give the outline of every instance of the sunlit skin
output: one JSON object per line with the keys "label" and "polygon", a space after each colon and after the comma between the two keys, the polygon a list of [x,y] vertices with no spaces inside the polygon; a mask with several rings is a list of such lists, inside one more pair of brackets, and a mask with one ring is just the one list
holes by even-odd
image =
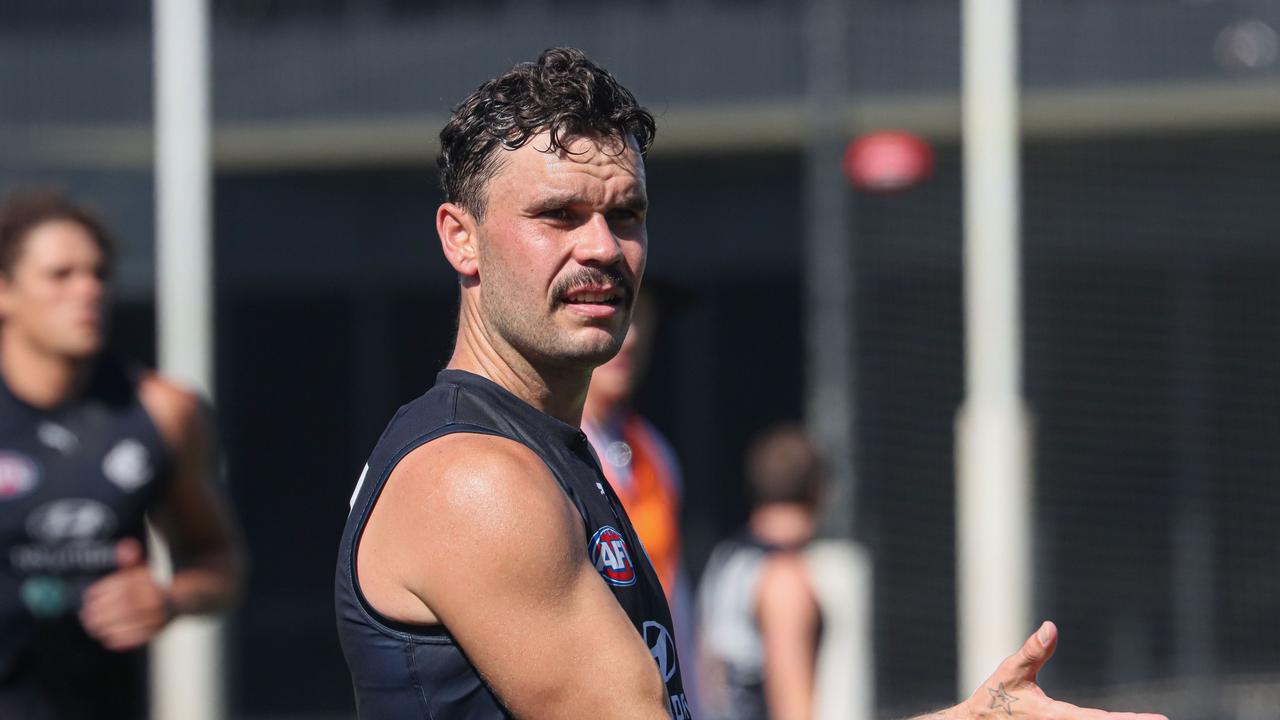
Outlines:
{"label": "sunlit skin", "polygon": [[644,164],[633,140],[580,138],[570,143],[569,151],[549,152],[545,133],[516,150],[506,152],[498,174],[488,183],[486,207],[482,221],[457,204],[444,203],[437,212],[437,227],[445,254],[461,281],[461,306],[457,346],[449,366],[486,376],[546,413],[577,425],[592,369],[614,356],[623,341],[645,264],[647,248]]}
{"label": "sunlit skin", "polygon": [[15,394],[36,406],[50,406],[69,393],[103,343],[104,308],[106,300],[106,257],[86,227],[69,220],[52,220],[37,225],[28,232],[9,272],[0,276],[0,365]]}

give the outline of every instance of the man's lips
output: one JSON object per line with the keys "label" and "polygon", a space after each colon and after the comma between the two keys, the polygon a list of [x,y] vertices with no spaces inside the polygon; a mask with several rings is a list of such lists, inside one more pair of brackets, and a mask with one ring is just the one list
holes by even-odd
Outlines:
{"label": "man's lips", "polygon": [[621,304],[627,293],[623,289],[611,286],[589,287],[577,288],[564,293],[560,296],[560,301],[567,304],[603,304],[614,305]]}
{"label": "man's lips", "polygon": [[560,298],[560,302],[575,312],[590,317],[606,317],[611,316],[620,310],[627,293],[621,288],[610,286],[593,286],[576,288],[563,294]]}

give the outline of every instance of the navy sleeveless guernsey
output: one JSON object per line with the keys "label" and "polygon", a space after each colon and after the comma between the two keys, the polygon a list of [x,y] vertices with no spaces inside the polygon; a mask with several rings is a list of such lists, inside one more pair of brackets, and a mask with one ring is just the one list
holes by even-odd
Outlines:
{"label": "navy sleeveless guernsey", "polygon": [[355,574],[354,550],[386,480],[400,460],[419,446],[450,433],[464,432],[494,435],[517,441],[535,452],[545,463],[584,521],[589,557],[649,647],[667,687],[672,715],[678,719],[690,718],[672,633],[669,610],[659,581],[616,495],[605,479],[585,436],[579,429],[544,414],[487,379],[458,370],[444,370],[428,393],[401,408],[383,432],[357,485],[339,551],[336,574],[336,607],[339,636],[352,677],[359,716],[367,720],[454,719],[480,720],[511,717],[443,626],[409,626],[380,615],[361,594]]}
{"label": "navy sleeveless guernsey", "polygon": [[42,409],[25,404],[0,381],[0,578],[0,717],[69,719],[140,718],[145,716],[146,682],[145,649],[125,653],[109,652],[83,630],[78,618],[82,594],[97,579],[117,569],[116,542],[129,537],[144,543],[144,516],[166,484],[173,458],[139,399],[136,374],[106,356],[98,364],[84,391],[58,408]]}

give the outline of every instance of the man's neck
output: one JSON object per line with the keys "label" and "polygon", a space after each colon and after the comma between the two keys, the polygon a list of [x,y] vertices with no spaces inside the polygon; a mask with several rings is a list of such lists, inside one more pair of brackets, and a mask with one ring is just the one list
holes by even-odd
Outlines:
{"label": "man's neck", "polygon": [[580,426],[590,378],[590,371],[539,368],[513,351],[508,352],[513,358],[509,360],[477,333],[468,331],[464,325],[460,330],[453,354],[447,368],[466,371],[483,377],[497,384],[542,412],[573,426]]}
{"label": "man's neck", "polygon": [[590,423],[598,427],[609,425],[616,422],[627,412],[627,402],[617,398],[607,398],[595,391],[591,391],[587,395],[582,414],[584,423]]}
{"label": "man's neck", "polygon": [[799,503],[773,503],[754,509],[749,520],[749,527],[752,535],[769,544],[788,546],[800,545],[812,539],[816,530],[816,517],[811,509]]}
{"label": "man's neck", "polygon": [[89,365],[88,361],[71,359],[41,351],[22,339],[0,335],[0,371],[9,389],[16,397],[30,405],[41,408],[52,408],[62,404],[76,392],[85,377]]}

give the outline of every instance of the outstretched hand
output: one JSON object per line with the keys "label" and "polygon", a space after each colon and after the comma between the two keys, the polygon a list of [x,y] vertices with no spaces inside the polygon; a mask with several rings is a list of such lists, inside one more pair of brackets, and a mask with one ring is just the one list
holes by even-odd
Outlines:
{"label": "outstretched hand", "polygon": [[1047,620],[1024,644],[1018,652],[1006,659],[972,696],[955,710],[957,720],[1131,720],[1168,720],[1164,715],[1143,713],[1114,712],[1080,707],[1048,697],[1036,682],[1037,674],[1055,650],[1058,637],[1056,626]]}

